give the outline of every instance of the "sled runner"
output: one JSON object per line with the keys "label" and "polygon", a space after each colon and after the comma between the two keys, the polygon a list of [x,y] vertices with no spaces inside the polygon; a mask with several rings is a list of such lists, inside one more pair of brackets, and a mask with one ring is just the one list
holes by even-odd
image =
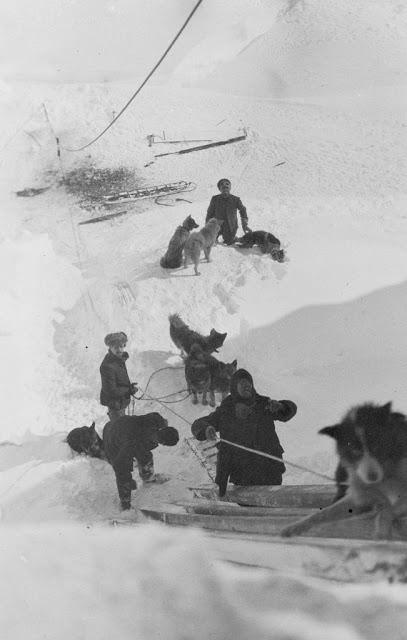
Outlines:
{"label": "sled runner", "polygon": [[155,198],[159,196],[186,192],[194,190],[196,186],[194,182],[181,181],[142,187],[138,189],[95,196],[90,194],[87,199],[79,202],[79,206],[87,210],[135,201],[148,198]]}

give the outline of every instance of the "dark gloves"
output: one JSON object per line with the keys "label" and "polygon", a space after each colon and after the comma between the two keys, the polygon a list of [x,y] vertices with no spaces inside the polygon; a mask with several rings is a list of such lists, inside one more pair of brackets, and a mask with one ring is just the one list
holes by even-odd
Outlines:
{"label": "dark gloves", "polygon": [[280,412],[284,410],[284,405],[280,402],[276,401],[278,400],[269,399],[267,404],[266,406],[266,410],[270,412],[273,415],[279,414]]}
{"label": "dark gloves", "polygon": [[210,426],[207,427],[205,431],[205,436],[207,440],[213,441],[217,440],[217,436],[216,431],[214,427],[210,425]]}
{"label": "dark gloves", "polygon": [[138,390],[137,383],[131,383],[130,388],[130,395],[135,395],[139,389]]}
{"label": "dark gloves", "polygon": [[251,232],[251,230],[248,225],[248,222],[243,222],[242,224],[242,228],[245,233],[250,232]]}
{"label": "dark gloves", "polygon": [[289,400],[275,401],[277,400],[268,399],[265,408],[271,415],[273,419],[285,422],[289,420],[296,415],[297,407],[295,403]]}

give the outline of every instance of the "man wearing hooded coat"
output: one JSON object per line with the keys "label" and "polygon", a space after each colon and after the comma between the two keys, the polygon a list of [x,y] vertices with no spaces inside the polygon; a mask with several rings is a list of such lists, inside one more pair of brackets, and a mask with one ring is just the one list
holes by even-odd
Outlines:
{"label": "man wearing hooded coat", "polygon": [[[205,417],[195,420],[191,428],[193,434],[198,440],[213,439],[216,430],[221,437],[232,442],[276,456],[281,457],[284,452],[275,430],[274,420],[285,422],[289,420],[296,414],[297,408],[294,402],[287,400],[276,401],[258,394],[254,389],[252,376],[245,369],[239,369],[233,376],[231,382],[231,392],[214,412]],[[280,485],[285,468],[283,463],[265,458],[221,442],[218,446],[217,470],[215,482],[219,487],[219,496],[225,495],[228,481],[238,485]]]}

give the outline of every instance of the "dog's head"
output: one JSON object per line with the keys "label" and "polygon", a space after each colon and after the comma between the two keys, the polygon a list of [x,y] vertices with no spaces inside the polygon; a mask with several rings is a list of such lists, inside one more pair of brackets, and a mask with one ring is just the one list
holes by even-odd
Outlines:
{"label": "dog's head", "polygon": [[217,351],[223,344],[226,338],[227,334],[228,333],[221,333],[217,332],[214,328],[212,328],[209,335],[208,345],[211,349],[213,351]]}
{"label": "dog's head", "polygon": [[91,457],[101,458],[105,458],[103,442],[97,433],[95,427],[95,423],[94,421],[90,427],[82,427],[71,430],[68,434],[66,440],[71,449],[77,453],[87,455]]}
{"label": "dog's head", "polygon": [[285,254],[284,249],[271,247],[270,253],[273,260],[274,260],[281,263],[285,261]]}
{"label": "dog's head", "polygon": [[208,356],[207,352],[204,351],[201,345],[197,343],[193,343],[190,348],[189,353],[188,355],[190,360],[197,360],[202,362],[207,361],[207,356]]}
{"label": "dog's head", "polygon": [[320,433],[333,437],[336,441],[340,463],[348,470],[352,469],[363,483],[370,485],[382,482],[387,468],[402,458],[407,456],[407,425],[402,414],[394,414],[391,410],[391,402],[382,406],[371,404],[360,405],[353,408],[345,415],[341,423],[321,429]]}
{"label": "dog's head", "polygon": [[231,363],[220,363],[220,367],[217,373],[216,380],[217,386],[217,390],[224,392],[229,392],[232,378],[237,369],[237,361],[236,359]]}
{"label": "dog's head", "polygon": [[209,388],[210,381],[211,379],[209,366],[207,362],[203,362],[196,360],[190,360],[186,363],[185,372],[185,376],[189,387],[197,392],[202,392]]}
{"label": "dog's head", "polygon": [[195,228],[198,228],[199,226],[196,222],[192,217],[190,214],[183,222],[182,226],[189,231],[190,231]]}

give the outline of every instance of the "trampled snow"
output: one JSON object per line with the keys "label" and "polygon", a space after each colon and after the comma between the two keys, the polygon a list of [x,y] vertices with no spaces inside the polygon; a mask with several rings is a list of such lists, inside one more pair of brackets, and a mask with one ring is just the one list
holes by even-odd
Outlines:
{"label": "trampled snow", "polygon": [[[145,527],[142,516],[137,530],[107,530],[102,524],[119,514],[114,474],[106,462],[73,456],[64,440],[69,429],[95,422],[100,434],[107,419],[99,402],[99,365],[105,353],[103,338],[108,331],[123,330],[129,335],[129,374],[144,387],[153,398],[177,392],[182,399],[186,386],[182,364],[168,331],[168,314],[176,312],[193,328],[207,334],[212,327],[229,333],[219,358],[251,370],[258,391],[274,398],[290,398],[298,404],[298,414],[290,423],[276,425],[287,459],[333,475],[336,460],[331,443],[317,434],[320,428],[335,421],[355,402],[392,400],[396,410],[406,411],[407,313],[406,116],[405,11],[399,2],[387,0],[373,11],[362,3],[306,2],[235,4],[228,24],[226,8],[209,3],[201,20],[217,19],[215,31],[203,42],[197,22],[196,37],[166,83],[148,86],[103,139],[80,153],[66,151],[86,144],[106,126],[134,91],[134,84],[2,84],[1,171],[0,337],[3,356],[0,371],[4,415],[0,427],[0,503],[8,617],[4,620],[11,639],[32,625],[37,636],[72,637],[72,626],[82,629],[77,637],[174,637],[224,637],[323,638],[328,630],[332,638],[401,637],[406,611],[393,600],[397,590],[363,592],[356,608],[354,591],[334,591],[323,598],[319,586],[282,576],[278,578],[212,565],[210,536]],[[288,259],[281,265],[259,251],[216,245],[210,264],[202,263],[200,278],[188,270],[163,271],[158,263],[175,228],[189,213],[202,225],[209,201],[221,176],[227,176],[248,209],[250,228],[270,230],[281,239]],[[95,214],[78,206],[97,171],[113,175],[120,169],[130,185],[148,185],[181,180],[195,182],[195,190],[168,199],[123,206],[127,214],[101,223],[77,226]],[[133,496],[134,506],[192,498],[189,488],[210,480],[183,442],[174,449],[157,449],[154,455],[157,471],[172,475],[167,485],[139,489]],[[180,148],[165,142],[148,147],[146,136],[153,133],[171,139],[195,138],[226,139],[247,129],[246,141],[195,153],[154,159],[153,154]],[[208,410],[187,400],[163,406],[146,399],[135,402],[136,414],[159,410],[183,436],[190,436],[189,423]],[[64,588],[52,597],[65,622],[54,629],[47,613],[56,575]],[[317,477],[288,468],[286,483],[320,482]],[[36,197],[16,197],[17,190],[50,186]],[[26,616],[21,623],[13,616],[21,597]],[[192,633],[184,620],[196,619],[199,610],[202,619]],[[286,614],[295,598],[299,619]],[[56,156],[56,134],[61,144],[61,160]]]}

